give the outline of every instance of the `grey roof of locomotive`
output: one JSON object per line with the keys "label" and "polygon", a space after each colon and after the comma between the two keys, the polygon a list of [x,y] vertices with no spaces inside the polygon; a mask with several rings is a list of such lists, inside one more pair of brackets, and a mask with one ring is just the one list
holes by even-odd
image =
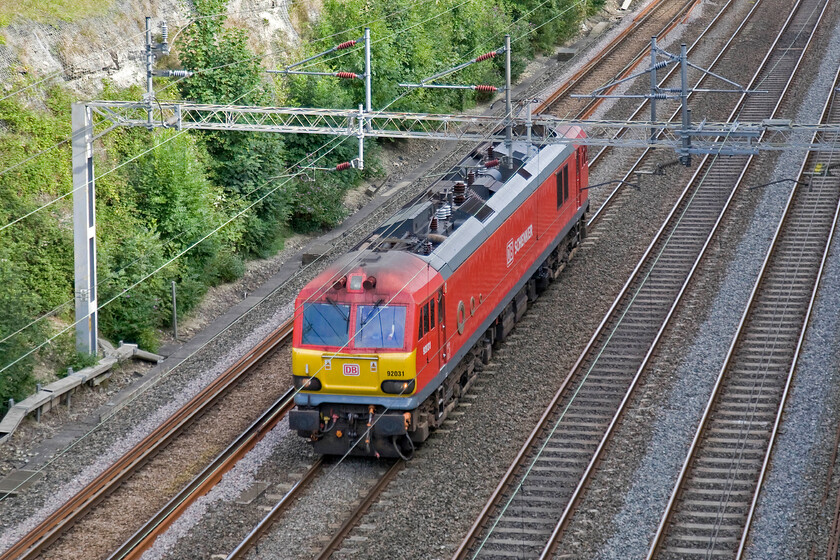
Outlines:
{"label": "grey roof of locomotive", "polygon": [[[513,165],[509,168],[498,167],[486,168],[484,162],[490,158],[490,145],[478,148],[432,185],[428,191],[410,202],[377,229],[360,248],[376,251],[406,251],[427,262],[446,279],[497,229],[501,226],[532,193],[541,184],[572,154],[574,147],[571,143],[555,143],[540,147],[520,142],[513,143]],[[504,145],[500,144],[492,147],[492,156],[501,160],[508,153]],[[463,203],[455,204],[454,192],[458,183],[465,188]],[[474,173],[472,182],[467,181],[470,170]],[[431,228],[436,217],[436,230]]]}

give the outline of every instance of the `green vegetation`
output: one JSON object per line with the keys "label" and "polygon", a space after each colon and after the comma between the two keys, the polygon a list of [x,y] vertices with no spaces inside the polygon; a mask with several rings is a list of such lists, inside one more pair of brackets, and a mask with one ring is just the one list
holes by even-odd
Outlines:
{"label": "green vegetation", "polygon": [[[274,243],[281,226],[289,216],[285,190],[270,191],[273,186],[271,178],[285,174],[286,162],[282,138],[275,134],[235,132],[202,132],[201,136],[210,158],[209,172],[213,182],[222,186],[227,196],[255,205],[245,218],[244,243],[240,248],[249,253],[265,256],[267,248]],[[178,84],[183,97],[199,103],[249,105],[268,105],[273,101],[263,77],[261,62],[246,46],[247,36],[242,30],[225,28],[225,17],[200,17],[224,13],[226,0],[198,0],[193,4],[199,19],[184,32],[183,45],[179,52],[181,61],[186,68],[207,69]]]}
{"label": "green vegetation", "polygon": [[[99,296],[101,337],[135,342],[152,351],[158,347],[157,330],[171,323],[170,282],[178,285],[179,313],[189,313],[209,287],[234,280],[244,273],[244,259],[276,252],[290,231],[314,231],[335,226],[344,216],[343,195],[364,176],[357,169],[334,174],[315,170],[290,180],[288,171],[307,166],[330,167],[357,157],[356,139],[224,132],[187,133],[178,131],[117,128],[96,143]],[[421,79],[502,46],[505,32],[513,36],[514,74],[520,73],[533,52],[547,51],[573,31],[584,14],[582,4],[571,0],[513,0],[500,4],[453,0],[419,3],[413,0],[325,0],[320,18],[304,30],[301,51],[287,54],[289,62],[320,52],[340,42],[362,36],[365,24],[371,26],[375,66],[373,108],[431,112],[461,111],[488,96],[465,90],[403,91],[396,83]],[[21,399],[35,386],[32,370],[36,360],[49,363],[59,372],[88,363],[75,352],[73,329],[30,356],[5,367],[73,322],[72,200],[69,195],[0,232],[0,368],[0,415],[9,398]],[[263,58],[250,51],[245,33],[229,25],[225,17],[200,17],[180,34],[176,48],[179,64],[197,74],[176,84],[158,83],[158,96],[215,104],[356,107],[363,98],[363,81],[310,77],[269,81],[263,71]],[[64,88],[52,87],[31,105],[16,95],[0,101],[0,171],[0,225],[8,224],[72,190],[69,137],[71,96]],[[79,17],[107,9],[109,3],[69,0],[46,4],[29,0],[16,4],[14,13],[35,19]],[[503,85],[503,56],[446,77],[442,82]],[[322,71],[363,71],[362,49],[357,47],[308,64],[307,69]],[[194,0],[196,16],[224,13],[227,0]],[[139,87],[120,90],[105,82],[102,97],[114,99],[140,99]],[[367,146],[366,174],[377,173],[376,146]],[[15,15],[0,7],[0,23]],[[49,319],[29,324],[49,312]]]}
{"label": "green vegetation", "polygon": [[113,0],[52,0],[48,1],[40,0],[19,0],[15,2],[0,2],[0,27],[7,26],[17,17],[25,18],[44,23],[50,23],[56,21],[75,21],[81,18],[105,14],[113,4]]}

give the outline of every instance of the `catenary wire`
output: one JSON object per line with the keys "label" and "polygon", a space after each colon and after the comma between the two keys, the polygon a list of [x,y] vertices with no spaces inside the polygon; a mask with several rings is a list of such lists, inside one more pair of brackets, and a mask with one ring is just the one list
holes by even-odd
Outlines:
{"label": "catenary wire", "polygon": [[[322,258],[324,257],[322,256],[320,257],[318,257],[318,259],[309,265],[307,265],[307,267],[302,268],[302,269],[294,274],[293,277],[295,277],[302,272],[303,272],[303,270],[315,264],[315,262],[316,262]],[[61,454],[65,453],[67,451],[74,446],[86,436],[82,436],[82,438],[81,438],[72,444],[64,451]],[[409,92],[406,92],[390,103],[389,102],[389,106],[395,102],[399,99],[405,96]],[[135,284],[135,285],[128,288],[122,293],[124,293],[131,289],[132,288],[138,284]],[[113,301],[113,299],[111,300],[110,300],[104,304],[103,303],[103,307],[112,301]],[[134,397],[134,398],[138,398],[144,391],[142,392]],[[283,286],[276,288],[272,293],[276,292],[276,291],[282,287]],[[240,317],[232,324],[234,324],[240,320],[242,318]],[[87,435],[93,432],[96,429],[92,430],[86,435]],[[217,229],[221,229],[221,227],[225,227],[223,226],[227,224],[224,224]],[[0,501],[2,501],[2,499],[6,497],[5,495],[3,498],[0,498]],[[151,385],[155,385],[157,384],[157,380],[156,382]],[[157,379],[160,380],[160,379],[165,376],[161,376],[161,377]],[[227,328],[222,331],[223,332],[224,332],[228,329]],[[5,366],[7,367],[2,369],[5,369],[11,366]],[[271,192],[275,192],[274,191],[276,188],[271,191]],[[203,239],[198,242],[199,243],[205,239]],[[211,341],[208,341],[205,345],[209,343]],[[214,337],[214,338],[210,340],[213,340],[217,337]],[[385,109],[386,108],[381,109],[384,111]],[[0,370],[1,373],[4,370]],[[260,201],[259,200],[254,203],[257,204],[255,203]],[[56,460],[58,457],[59,456],[56,456]],[[173,372],[174,370],[176,368],[173,368]],[[130,399],[133,400],[135,399]],[[324,155],[326,155],[325,153]],[[320,159],[319,157],[318,159]],[[277,188],[279,188],[278,186]],[[260,200],[262,200],[261,198]],[[189,250],[188,248],[187,250]],[[177,258],[176,256],[175,258]],[[165,264],[164,266],[166,266]],[[118,295],[117,297],[119,297]],[[115,299],[117,298],[113,298]],[[221,334],[220,332],[219,334]],[[54,458],[53,460],[55,460]],[[52,462],[51,460],[50,462]],[[342,141],[343,143],[343,140]],[[206,237],[205,238],[206,240]],[[183,252],[182,253],[183,255]],[[422,272],[422,269],[421,270]],[[138,283],[139,285],[139,282]],[[244,315],[243,316],[244,318]],[[176,367],[177,369],[177,366]]]}
{"label": "catenary wire", "polygon": [[[222,69],[256,60],[260,60],[274,55],[277,51],[270,51],[267,53],[214,66],[193,71],[193,74],[204,73]],[[5,174],[36,158],[46,154],[70,141],[73,137],[68,137],[50,147],[30,156],[24,160],[6,168],[0,171],[0,176]],[[75,189],[63,195],[2,226],[0,226],[0,231],[30,216],[47,208],[65,198],[74,192],[79,189]],[[157,91],[159,93],[163,92],[176,85],[189,77],[181,77],[171,82]],[[384,19],[409,8],[406,7],[374,21]],[[255,91],[265,84],[260,84],[248,93]],[[416,4],[427,2],[431,0],[419,0]],[[333,35],[338,35],[347,32],[344,30]],[[131,109],[125,109],[122,114],[124,114]],[[213,16],[224,15],[222,14],[214,14]],[[351,30],[358,28],[358,26],[350,29]],[[325,40],[320,38],[318,41]],[[238,98],[245,97],[243,95]],[[149,152],[144,152],[142,155]]]}

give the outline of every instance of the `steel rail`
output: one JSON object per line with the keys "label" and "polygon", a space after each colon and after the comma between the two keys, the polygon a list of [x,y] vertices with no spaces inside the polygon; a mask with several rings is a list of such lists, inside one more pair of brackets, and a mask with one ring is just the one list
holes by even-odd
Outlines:
{"label": "steel rail", "polygon": [[[565,96],[585,78],[591,75],[601,64],[618,50],[629,36],[638,31],[656,15],[656,11],[670,4],[663,0],[658,0],[648,5],[643,11],[634,18],[633,24],[624,29],[566,81],[537,106],[534,112],[538,114],[544,112],[561,98]],[[675,16],[676,20],[684,16],[690,6],[696,4],[698,0],[689,0],[678,10],[679,16]],[[639,57],[644,56],[643,52],[635,56],[631,61],[635,61]],[[650,35],[646,34],[645,40],[649,39]]]}
{"label": "steel rail", "polygon": [[[794,357],[791,363],[785,388],[780,403],[776,420],[757,484],[757,490],[752,501],[740,545],[737,558],[741,558],[756,507],[759,495],[768,467],[771,454],[793,376],[803,344],[818,291],[840,215],[840,198],[838,198],[833,217],[832,224],[828,230],[828,235],[823,256],[818,269],[811,296],[803,321],[803,326],[796,347]],[[828,117],[835,121],[840,121],[840,111],[830,112],[835,90],[840,86],[840,68],[839,66],[824,112],[823,119]],[[799,175],[800,179],[804,176],[806,168],[823,154],[810,154],[803,165]],[[800,183],[796,183],[794,189],[799,189]],[[812,188],[809,181],[809,189]]]}
{"label": "steel rail", "polygon": [[245,372],[270,354],[276,346],[285,340],[292,332],[292,322],[288,321],[278,328],[212,382],[175,413],[119,459],[101,473],[82,490],[49,515],[46,519],[0,555],[0,560],[27,559],[37,557],[79,519],[86,514],[180,434],[222,397],[241,377]]}
{"label": "steel rail", "polygon": [[[617,309],[621,301],[627,294],[636,277],[653,249],[652,243],[645,252],[592,336],[570,372],[563,381],[525,442],[476,519],[459,547],[453,556],[453,560],[463,560],[482,527],[488,522],[491,510],[495,508],[503,493],[513,481],[515,474],[523,464],[528,451],[536,444],[540,435],[546,428],[550,417],[569,387],[574,377],[573,373],[580,368],[587,354],[593,352],[600,337],[605,330],[608,322]],[[670,219],[676,211],[676,205],[657,233],[654,238],[660,237]],[[681,197],[685,197],[688,190],[686,187]]]}
{"label": "steel rail", "polygon": [[[519,470],[524,463],[524,459],[527,455],[532,447],[537,447],[536,443],[538,439],[539,434],[546,428],[548,419],[554,413],[553,409],[557,408],[563,397],[563,393],[567,390],[572,380],[578,378],[582,379],[581,384],[577,391],[580,391],[583,386],[583,383],[589,375],[588,371],[584,376],[581,367],[585,360],[595,359],[597,361],[603,353],[603,349],[599,350],[596,356],[587,356],[595,352],[592,352],[600,347],[596,346],[596,339],[600,338],[605,331],[607,323],[613,321],[619,302],[627,296],[630,285],[634,282],[640,271],[643,264],[647,261],[659,239],[663,238],[666,226],[670,228],[669,224],[673,219],[678,208],[682,206],[687,199],[690,190],[692,190],[692,184],[696,184],[698,178],[703,170],[708,167],[710,160],[707,156],[704,161],[704,165],[700,166],[689,185],[681,196],[681,200],[675,206],[665,223],[660,230],[654,242],[650,245],[634,271],[631,279],[627,282],[605,318],[592,338],[581,356],[578,360],[573,369],[564,381],[548,408],[543,415],[539,425],[533,431],[528,440],[523,447],[514,463],[509,469],[502,481],[496,489],[477,520],[464,540],[455,555],[455,558],[461,558],[465,556],[468,550],[475,545],[482,529],[488,520],[490,511],[496,507],[499,499],[505,491],[507,491],[514,477],[514,473]],[[737,184],[743,177],[744,173],[742,169],[736,181],[729,180],[728,196],[723,208],[713,214],[717,216],[713,228],[716,228],[729,205],[729,203],[734,195],[734,187],[730,186],[733,182]],[[703,212],[703,196],[707,199],[716,193],[716,188],[713,180],[712,185],[706,189],[707,195],[697,194],[696,190],[692,191],[692,195],[688,198],[692,199],[696,196],[700,196],[697,203],[701,209],[694,212]],[[598,422],[597,420],[592,422],[584,421],[588,418],[595,417],[590,413],[578,413],[577,417],[582,418],[577,424],[584,426],[584,432],[588,427],[592,430],[596,430],[595,426]],[[695,270],[698,262],[708,245],[710,237],[706,237],[706,241],[701,251],[701,255],[695,259],[690,272],[691,274]],[[690,235],[694,230],[693,226],[689,225],[682,228],[688,232],[681,235],[684,237]],[[609,379],[606,373],[602,373],[598,378],[598,383],[603,383]],[[678,248],[673,250],[677,253],[674,257],[678,259],[683,258],[680,253],[680,249],[679,240],[676,241]],[[777,45],[780,37],[782,37],[783,32],[780,32],[773,43],[773,48]],[[574,433],[573,426],[576,422],[573,419],[569,426],[570,434]],[[585,450],[575,451],[575,455],[583,456],[587,454]],[[605,399],[590,396],[589,401],[595,402]],[[743,95],[737,106],[740,107],[747,101]],[[576,484],[575,496],[580,495],[580,484]],[[584,472],[591,472],[593,463],[591,461]],[[614,426],[615,422],[617,416],[614,415],[611,421],[609,421],[610,426]],[[562,528],[555,527],[554,536],[558,535]],[[648,346],[648,351],[645,360],[649,359],[652,349]],[[688,281],[682,285],[679,295],[684,291]],[[673,237],[677,229],[669,232],[668,238]],[[657,340],[663,330],[661,327],[654,339]],[[753,80],[755,82],[761,74],[761,70],[759,70]],[[596,450],[596,454],[599,449],[603,449],[603,439]],[[659,273],[667,280],[668,272]],[[670,316],[673,312],[673,306],[670,311],[666,314],[666,318]],[[621,321],[627,313],[626,307],[621,316]],[[634,377],[637,379],[640,370],[634,368],[636,374]],[[548,553],[548,547],[543,548],[543,555]],[[681,215],[681,218],[689,210],[686,207]],[[540,486],[536,486],[530,491],[535,492]],[[539,455],[532,464],[531,469],[539,458]],[[645,276],[645,280],[651,275],[650,271]],[[769,57],[769,53],[763,62],[766,63]],[[621,345],[620,336],[616,344]],[[608,363],[605,367],[609,370],[611,366]],[[544,449],[548,444],[548,440],[543,445]],[[562,459],[554,457],[553,460],[559,461]],[[721,173],[726,174],[726,166]],[[569,398],[574,399],[576,395],[570,395]],[[515,496],[519,489],[513,490]],[[774,112],[778,106],[777,103],[773,110]],[[623,401],[626,403],[626,392]],[[570,401],[567,407],[571,406],[572,401]],[[549,434],[548,438],[553,437],[553,434]],[[568,464],[571,460],[566,459],[567,463],[563,464]],[[737,167],[731,170],[737,172]],[[563,417],[558,420],[558,426]],[[527,471],[524,476],[527,478],[528,474]],[[557,489],[555,489],[555,495],[557,495]],[[656,291],[655,285],[652,290]],[[737,113],[737,109],[732,113]],[[548,546],[553,546],[550,542]],[[632,392],[632,383],[630,389]],[[593,362],[592,368],[595,367]],[[751,157],[748,161],[752,161]],[[612,363],[616,363],[614,359]],[[520,486],[524,483],[524,479]],[[567,413],[563,412],[564,416]],[[570,440],[568,435],[567,439]],[[511,506],[515,508],[517,506]],[[534,484],[539,484],[535,482]]]}
{"label": "steel rail", "polygon": [[261,520],[234,550],[228,555],[226,560],[236,560],[245,558],[248,551],[253,548],[262,537],[267,533],[271,526],[290,505],[321,471],[323,467],[323,457],[318,457],[316,460],[303,476]]}
{"label": "steel rail", "polygon": [[316,557],[319,560],[328,560],[332,554],[336,551],[355,525],[357,525],[372,504],[376,501],[387,486],[406,465],[406,461],[399,460],[394,462],[388,471],[377,481],[376,485],[372,488],[350,516],[345,521],[329,542]]}
{"label": "steel rail", "polygon": [[[639,50],[621,70],[613,75],[610,81],[617,81],[629,77],[635,70],[650,54],[649,38],[646,33],[644,46]],[[656,34],[657,37],[664,37],[678,25],[681,19],[683,19],[700,3],[699,0],[690,0],[683,5],[678,10],[671,18]],[[595,98],[585,102],[583,107],[578,112],[577,119],[585,120],[589,118],[604,100],[601,98]],[[602,92],[602,95],[608,95],[614,91],[619,85],[615,85]],[[637,26],[634,30],[640,33],[638,30],[641,26]],[[602,86],[607,84],[599,84]]]}
{"label": "steel rail", "polygon": [[[827,547],[826,560],[837,560],[840,555],[840,491],[835,499],[833,520],[831,524],[829,541]],[[837,457],[837,449],[840,444],[840,425],[838,425],[836,431],[836,436],[832,456],[831,468],[827,477],[826,488],[822,503],[823,508],[828,497],[832,480],[833,472]],[[811,558],[815,557],[813,548],[811,554]]]}
{"label": "steel rail", "polygon": [[[620,192],[624,191],[624,186],[638,169],[649,155],[654,152],[650,147],[644,149],[623,178],[621,183],[612,191],[589,220],[586,226],[591,227],[603,216],[603,210],[611,204]],[[711,71],[723,58],[739,34],[752,18],[761,4],[761,0],[756,0],[747,15],[732,34],[717,56],[713,60],[709,66]],[[686,52],[691,53],[700,42],[707,32],[711,30],[721,17],[732,4],[732,0],[729,0]],[[662,87],[673,77],[677,70],[677,66],[672,66],[658,85]],[[595,155],[590,163],[590,169],[598,163],[610,147],[606,146]],[[641,103],[630,117],[630,121],[638,116],[650,104],[647,100]],[[693,89],[698,87],[707,79],[709,75],[703,74],[695,84]],[[679,114],[681,108],[677,107],[672,113],[670,120],[675,119]],[[625,128],[618,131],[614,138],[618,138],[627,132],[629,128]],[[694,90],[688,93],[689,98],[694,97]],[[661,131],[656,136],[662,136]]]}
{"label": "steel rail", "polygon": [[835,503],[835,512],[833,521],[831,527],[831,538],[830,538],[826,556],[827,560],[837,560],[840,555],[840,493],[838,493]]}
{"label": "steel rail", "polygon": [[172,523],[201,496],[210,491],[234,465],[246,455],[266,434],[272,430],[294,405],[295,388],[291,388],[278,399],[232,443],[221,453],[129,539],[109,556],[109,560],[136,559],[152,546],[156,538],[165,532]]}
{"label": "steel rail", "polygon": [[[678,308],[684,294],[692,280],[730,205],[735,193],[752,162],[751,157],[746,163],[717,219],[685,280],[682,285],[646,354],[639,366],[627,392],[596,450],[555,528],[540,558],[542,560],[547,558],[553,553],[563,531],[567,525],[582,494],[588,483],[589,479],[600,459],[601,453],[608,443],[614,430],[637,383],[653,356],[654,352]],[[737,107],[732,112],[732,116],[736,115],[746,103],[746,96],[742,96]],[[774,114],[788,90],[787,84],[773,110]],[[775,49],[784,30],[783,26],[783,31],[779,33],[771,51]],[[695,182],[704,166],[701,165],[691,182]],[[755,82],[761,72],[761,67],[756,73],[752,81]],[[768,52],[765,62],[770,59]],[[792,73],[788,83],[792,80]],[[739,26],[738,31],[743,27]],[[788,21],[792,19],[792,14]]]}
{"label": "steel rail", "polygon": [[[759,343],[751,348],[749,337],[754,311],[773,297],[763,294],[771,291],[774,273],[785,256],[785,251],[797,252],[800,257],[808,238],[799,232],[792,233],[790,239],[783,236],[794,221],[797,201],[808,199],[808,193],[802,194],[798,182],[790,193],[783,214],[766,255],[711,394],[647,555],[648,560],[662,552],[669,526],[673,527],[673,518],[677,513],[677,503],[686,489],[692,464],[696,462],[706,432],[711,428],[716,405],[722,402],[723,392],[737,370],[739,357],[750,350],[767,352],[766,346],[758,349]],[[816,269],[807,304],[801,315],[800,325],[793,355],[784,360],[787,365],[783,388],[778,396],[772,428],[767,434],[767,439],[760,470],[756,476],[749,508],[743,517],[744,521],[735,557],[741,559],[757,502],[768,467],[787,397],[801,350],[840,212],[840,197],[833,200],[833,216],[828,231],[821,232],[826,240],[819,265]],[[822,121],[827,118],[840,119],[838,112],[829,115],[834,88],[840,85],[840,69],[835,77],[835,83],[823,109]],[[770,352],[761,363],[763,374],[761,390],[766,388],[763,384],[772,364],[774,352]],[[719,511],[707,548],[714,545],[721,526],[721,512]],[[801,181],[809,165],[821,154],[809,155],[803,162],[798,177]],[[742,440],[740,431],[738,435],[739,455],[736,467],[740,467],[746,444],[746,435]],[[727,479],[728,488],[717,495],[721,504],[731,496],[732,486]],[[785,307],[789,307],[793,285],[783,294]],[[786,241],[796,245],[794,249],[781,247]],[[750,413],[755,417],[755,405]],[[726,477],[731,475],[731,463]],[[754,418],[750,418],[750,429]]]}
{"label": "steel rail", "polygon": [[[837,560],[840,555],[840,492],[838,492],[835,500],[833,520],[832,520],[826,556],[827,560]],[[838,456],[838,447],[840,447],[840,424],[838,424],[835,431],[835,440],[832,448],[832,452],[829,469],[826,478],[826,484],[824,493],[820,505],[824,508],[830,493]],[[811,549],[810,559],[815,557],[815,548]]]}

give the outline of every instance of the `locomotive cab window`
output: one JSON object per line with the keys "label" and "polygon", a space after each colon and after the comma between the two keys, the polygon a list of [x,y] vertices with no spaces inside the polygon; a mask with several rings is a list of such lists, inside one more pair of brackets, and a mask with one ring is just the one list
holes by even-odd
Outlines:
{"label": "locomotive cab window", "polygon": [[347,344],[349,339],[349,328],[350,306],[331,302],[325,303],[304,303],[303,315],[302,343],[311,345],[334,346],[343,346]]}
{"label": "locomotive cab window", "polygon": [[356,334],[354,345],[358,348],[381,348],[402,349],[404,344],[406,313],[406,308],[402,306],[358,305],[356,312]]}
{"label": "locomotive cab window", "polygon": [[569,174],[568,165],[564,165],[561,170],[558,171],[556,175],[557,195],[557,207],[560,208],[569,197]]}

